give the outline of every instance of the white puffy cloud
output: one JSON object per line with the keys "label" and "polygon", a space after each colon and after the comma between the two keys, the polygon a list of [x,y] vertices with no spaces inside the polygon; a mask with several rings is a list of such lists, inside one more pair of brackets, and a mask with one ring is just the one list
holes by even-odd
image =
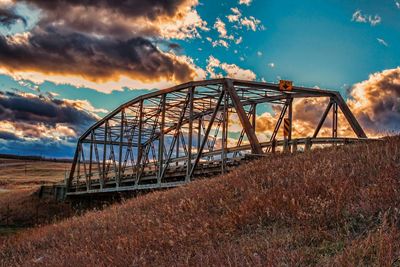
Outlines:
{"label": "white puffy cloud", "polygon": [[235,64],[230,64],[223,62],[212,56],[210,56],[207,61],[207,65],[206,69],[211,78],[215,78],[226,77],[238,79],[249,80],[255,80],[256,78],[256,74],[252,71],[248,69],[245,69],[241,68]]}
{"label": "white puffy cloud", "polygon": [[160,24],[160,32],[162,37],[168,39],[186,39],[201,38],[199,31],[209,31],[209,28],[207,26],[207,22],[202,19],[196,10],[192,7],[187,7],[189,10],[183,14],[181,18],[174,21],[168,21],[170,22]]}
{"label": "white puffy cloud", "polygon": [[239,4],[241,5],[245,5],[249,6],[251,4],[252,0],[239,0]]}
{"label": "white puffy cloud", "polygon": [[233,23],[234,25],[233,27],[237,29],[242,29],[243,27],[249,30],[255,31],[260,30],[264,30],[265,28],[261,23],[261,21],[253,16],[245,17],[247,16],[242,16],[241,12],[238,8],[234,7],[236,8],[231,8],[232,14],[230,14],[226,16],[229,22]]}
{"label": "white puffy cloud", "polygon": [[227,15],[226,17],[227,17],[229,22],[235,22],[239,21],[239,20],[242,15],[240,10],[236,7],[232,8],[231,7],[232,14]]}
{"label": "white puffy cloud", "polygon": [[264,27],[261,23],[261,21],[252,16],[248,16],[250,17],[245,17],[240,20],[241,25],[246,27],[249,30],[255,31],[258,30],[263,30],[264,28]]}

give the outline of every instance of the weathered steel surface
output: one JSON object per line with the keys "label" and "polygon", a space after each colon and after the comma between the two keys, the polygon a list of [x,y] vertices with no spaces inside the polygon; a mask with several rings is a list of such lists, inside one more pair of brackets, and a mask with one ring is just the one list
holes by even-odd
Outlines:
{"label": "weathered steel surface", "polygon": [[[227,171],[243,162],[247,155],[261,155],[267,152],[309,150],[313,145],[344,144],[368,140],[363,130],[338,92],[325,90],[292,86],[290,90],[281,90],[277,84],[229,79],[225,78],[187,83],[141,96],[122,105],[92,126],[79,138],[69,178],[67,182],[67,195],[78,195],[173,187],[188,183],[194,177],[213,175]],[[314,131],[312,138],[307,137],[293,138],[293,130],[296,126],[294,119],[296,115],[292,107],[293,103],[296,99],[311,98],[327,98],[327,107]],[[280,116],[274,122],[274,131],[267,136],[263,132],[257,131],[257,110],[265,112],[268,105],[281,108]],[[342,112],[357,138],[338,137],[338,111]],[[317,137],[332,108],[332,135],[328,137]],[[280,134],[281,125],[284,118],[291,122],[286,140]],[[269,142],[260,142],[260,137],[269,137]]]}

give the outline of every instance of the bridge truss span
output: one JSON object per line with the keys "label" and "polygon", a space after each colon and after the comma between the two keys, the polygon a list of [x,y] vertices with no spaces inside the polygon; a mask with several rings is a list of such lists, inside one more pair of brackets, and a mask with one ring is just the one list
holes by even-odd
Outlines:
{"label": "bridge truss span", "polygon": [[[92,126],[79,138],[71,170],[67,184],[67,195],[77,195],[95,193],[101,193],[172,187],[187,183],[195,177],[223,173],[240,164],[248,154],[259,155],[280,150],[298,151],[310,149],[312,145],[319,145],[357,142],[368,139],[363,130],[338,92],[311,88],[294,87],[289,90],[283,90],[276,84],[222,78],[203,81],[191,82],[138,97],[122,105]],[[292,137],[294,123],[293,100],[307,98],[326,98],[327,105],[323,114],[314,114],[320,118],[312,136]],[[267,134],[257,126],[258,120],[262,113],[273,110],[278,111],[276,116],[271,118],[274,128]],[[338,112],[340,112],[354,134],[352,138],[338,136]],[[327,116],[331,124],[330,136],[318,137],[322,128],[326,126]],[[284,138],[281,134],[283,120],[289,121],[289,132]]]}

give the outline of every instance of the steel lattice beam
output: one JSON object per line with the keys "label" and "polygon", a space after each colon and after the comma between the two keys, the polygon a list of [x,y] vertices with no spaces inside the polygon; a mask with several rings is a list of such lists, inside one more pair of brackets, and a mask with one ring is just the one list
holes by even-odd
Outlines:
{"label": "steel lattice beam", "polygon": [[[68,195],[74,195],[169,187],[188,183],[193,177],[212,175],[226,171],[241,162],[246,154],[261,154],[275,151],[285,145],[294,150],[303,145],[305,151],[315,144],[320,145],[357,142],[368,140],[363,130],[338,92],[311,88],[294,87],[289,91],[282,91],[277,84],[223,78],[219,79],[191,82],[138,97],[120,106],[91,127],[79,138],[67,184]],[[293,100],[316,97],[330,99],[311,138],[292,138],[292,126],[296,127],[293,117],[297,116],[292,107]],[[258,138],[266,133],[257,132],[257,110],[261,110],[264,105],[283,106],[280,115],[274,123],[274,129],[268,136],[270,142],[260,142]],[[338,111],[340,110],[358,138],[338,137]],[[332,135],[328,137],[317,137],[330,111],[332,109]],[[290,122],[289,136],[285,142],[278,139],[280,126],[286,115]],[[229,118],[234,113],[239,121],[231,123]],[[239,131],[231,129],[233,123],[241,126]]]}

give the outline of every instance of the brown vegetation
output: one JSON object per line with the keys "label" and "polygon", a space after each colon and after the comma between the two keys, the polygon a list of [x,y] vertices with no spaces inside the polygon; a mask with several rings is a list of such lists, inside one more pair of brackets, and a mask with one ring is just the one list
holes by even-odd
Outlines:
{"label": "brown vegetation", "polygon": [[5,266],[121,266],[222,265],[226,266],[325,265],[347,266],[352,265],[369,265],[382,266],[399,265],[400,245],[399,213],[400,195],[400,137],[395,137],[383,142],[325,149],[294,155],[283,155],[265,158],[252,162],[226,175],[214,179],[197,181],[180,188],[148,194],[110,207],[102,211],[92,211],[80,217],[74,217],[57,224],[27,231],[7,239],[0,246],[0,265]]}
{"label": "brown vegetation", "polygon": [[32,188],[33,185],[38,185],[48,183],[53,183],[63,181],[66,172],[70,169],[71,163],[60,162],[42,161],[28,160],[12,159],[0,158],[0,187],[9,189],[17,187],[20,188]]}
{"label": "brown vegetation", "polygon": [[64,179],[65,171],[69,169],[71,163],[18,159],[0,158],[0,228],[6,226],[30,226],[36,224],[42,224],[51,222],[60,217],[68,216],[69,212],[68,205],[61,205],[50,199],[40,199],[37,192],[42,184],[50,184],[63,181]]}

